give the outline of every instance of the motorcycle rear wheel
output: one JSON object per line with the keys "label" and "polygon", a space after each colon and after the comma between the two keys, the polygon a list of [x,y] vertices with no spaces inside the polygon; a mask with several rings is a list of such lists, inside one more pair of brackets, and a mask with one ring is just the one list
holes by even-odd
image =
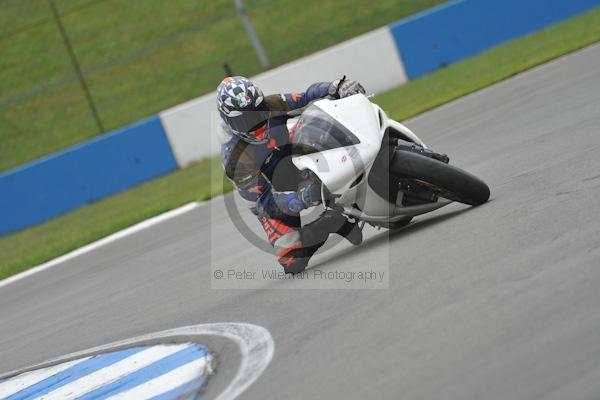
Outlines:
{"label": "motorcycle rear wheel", "polygon": [[406,178],[413,179],[423,185],[428,187],[441,197],[451,200],[474,206],[483,204],[489,199],[490,193],[489,187],[483,181],[471,174],[459,168],[416,153],[397,149],[390,163],[390,172],[399,178]]}

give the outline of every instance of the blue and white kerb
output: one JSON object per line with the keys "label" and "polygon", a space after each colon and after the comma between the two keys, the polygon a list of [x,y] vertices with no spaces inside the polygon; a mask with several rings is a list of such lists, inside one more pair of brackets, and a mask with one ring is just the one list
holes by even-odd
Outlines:
{"label": "blue and white kerb", "polygon": [[0,399],[14,400],[37,399],[162,399],[196,398],[206,384],[209,376],[213,371],[213,357],[204,346],[192,343],[134,347],[82,358],[25,373],[0,381]]}

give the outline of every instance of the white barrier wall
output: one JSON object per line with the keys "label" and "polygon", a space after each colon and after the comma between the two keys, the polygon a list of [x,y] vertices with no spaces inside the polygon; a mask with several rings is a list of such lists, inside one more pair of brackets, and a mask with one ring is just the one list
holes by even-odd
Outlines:
{"label": "white barrier wall", "polygon": [[[397,46],[387,26],[261,74],[251,78],[266,94],[298,91],[302,91],[314,82],[332,81],[344,75],[360,81],[365,87],[368,93],[375,93],[387,90],[407,82],[405,70],[398,54]],[[160,117],[177,162],[180,168],[187,167],[190,163],[219,153],[219,143],[217,136],[218,116],[216,109],[216,94],[213,92],[160,113]]]}
{"label": "white barrier wall", "polygon": [[407,79],[404,68],[398,55],[397,47],[388,26],[362,35],[337,45],[256,76],[251,79],[266,93],[274,93],[298,91],[304,89],[314,82],[327,81],[332,81],[344,75],[361,82],[369,92],[381,92],[405,83]]}

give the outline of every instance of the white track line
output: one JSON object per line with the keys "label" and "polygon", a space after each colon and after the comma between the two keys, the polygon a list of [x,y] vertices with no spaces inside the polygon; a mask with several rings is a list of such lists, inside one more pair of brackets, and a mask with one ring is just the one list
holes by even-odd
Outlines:
{"label": "white track line", "polygon": [[165,342],[170,338],[190,337],[204,335],[224,337],[235,342],[239,347],[241,355],[241,362],[235,377],[221,394],[214,400],[231,400],[237,397],[256,381],[269,364],[274,354],[274,342],[268,330],[263,327],[246,323],[215,323],[195,325],[173,329],[145,335],[74,353],[23,370],[11,372],[3,375],[0,379],[17,375],[28,370],[42,368],[77,358],[84,357],[101,352],[107,352],[119,348],[128,347],[159,339]]}
{"label": "white track line", "polygon": [[197,202],[192,202],[185,205],[148,219],[96,241],[70,252],[52,260],[0,281],[0,288],[42,271],[46,270],[67,261],[92,251],[110,243],[114,242],[155,225],[193,210],[199,207],[201,203]]}
{"label": "white track line", "polygon": [[26,373],[19,377],[9,382],[0,382],[0,399],[4,399],[17,392],[25,388],[33,385],[47,378],[63,371],[73,366],[90,358],[89,356],[81,359],[75,360],[42,370],[38,371],[33,371]]}
{"label": "white track line", "polygon": [[182,345],[154,346],[149,348],[124,359],[116,363],[112,364],[61,387],[38,398],[39,400],[58,399],[64,400],[79,397],[97,388],[140,369],[174,353],[190,346],[190,344],[184,344]]}

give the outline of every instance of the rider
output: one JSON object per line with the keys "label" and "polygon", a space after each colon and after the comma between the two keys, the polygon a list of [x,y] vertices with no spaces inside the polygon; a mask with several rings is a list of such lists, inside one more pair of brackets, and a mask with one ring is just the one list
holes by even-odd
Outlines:
{"label": "rider", "polygon": [[[264,96],[261,90],[244,76],[226,77],[217,88],[217,107],[223,121],[222,126],[227,138],[221,147],[222,162],[227,177],[232,181],[242,198],[250,203],[250,209],[258,218],[276,252],[276,257],[286,273],[297,273],[304,270],[310,258],[325,241],[330,233],[338,233],[357,246],[362,240],[362,233],[355,222],[351,222],[339,212],[327,211],[315,222],[301,227],[299,211],[321,203],[321,185],[313,179],[301,179],[296,177],[298,171],[288,167],[290,163],[281,161],[290,159],[291,151],[289,144],[291,134],[287,128],[288,112],[306,106],[312,101],[327,97],[341,98],[366,91],[359,82],[343,78],[330,82],[313,83],[304,93],[277,94]],[[281,190],[274,180],[277,174],[284,187],[285,191]]]}

